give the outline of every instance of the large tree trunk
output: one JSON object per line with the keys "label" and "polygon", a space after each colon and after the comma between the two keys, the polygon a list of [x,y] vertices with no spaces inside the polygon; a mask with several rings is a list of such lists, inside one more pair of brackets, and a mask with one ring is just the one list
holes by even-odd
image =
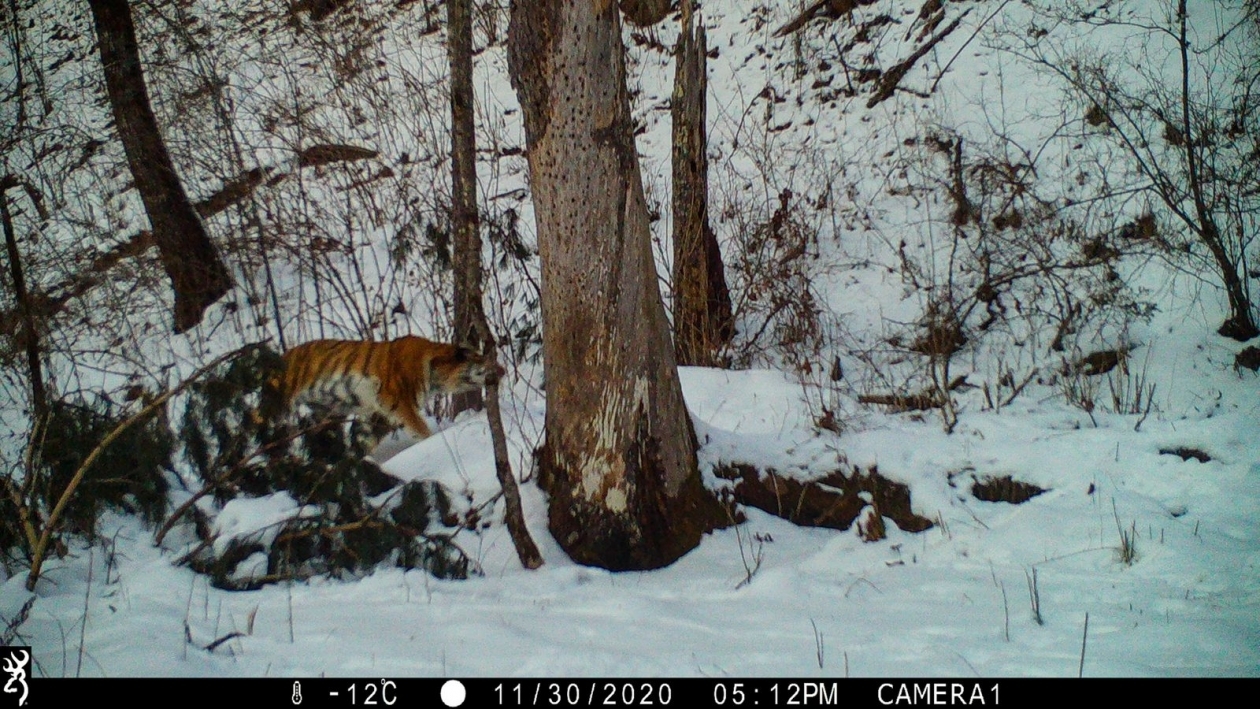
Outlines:
{"label": "large tree trunk", "polygon": [[160,133],[147,95],[133,23],[127,0],[89,0],[94,19],[107,90],[119,136],[123,144],[130,168],[150,221],[154,238],[174,292],[174,330],[178,333],[197,326],[206,308],[232,288],[231,276],[183,190]]}
{"label": "large tree trunk", "polygon": [[542,306],[547,405],[545,442],[539,453],[539,478],[550,494],[550,529],[561,546],[577,562],[619,570],[655,568],[669,564],[698,544],[702,534],[725,521],[727,513],[702,485],[697,469],[696,442],[682,396],[650,245],[649,222],[635,146],[625,78],[625,62],[617,4],[609,0],[513,1],[508,47],[509,71],[522,105],[542,265]]}
{"label": "large tree trunk", "polygon": [[703,27],[693,33],[692,0],[682,0],[682,28],[676,50],[676,73],[671,105],[672,129],[673,251],[673,304],[675,352],[679,365],[718,366],[717,351],[733,337],[732,307],[717,239],[708,220],[707,205],[706,74],[706,42]]}

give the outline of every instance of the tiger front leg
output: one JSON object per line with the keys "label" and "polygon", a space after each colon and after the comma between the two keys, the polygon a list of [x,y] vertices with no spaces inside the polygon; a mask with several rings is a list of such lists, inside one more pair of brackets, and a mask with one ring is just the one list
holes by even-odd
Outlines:
{"label": "tiger front leg", "polygon": [[431,430],[416,407],[410,406],[404,404],[392,413],[398,420],[420,440],[428,438],[431,434]]}

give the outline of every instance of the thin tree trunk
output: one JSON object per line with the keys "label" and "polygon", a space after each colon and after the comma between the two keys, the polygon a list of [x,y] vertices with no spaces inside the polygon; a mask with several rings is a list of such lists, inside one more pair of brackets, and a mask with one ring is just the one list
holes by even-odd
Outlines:
{"label": "thin tree trunk", "polygon": [[514,1],[508,44],[509,73],[522,105],[542,267],[542,306],[547,403],[544,445],[538,453],[539,479],[550,495],[549,526],[556,540],[575,561],[617,570],[656,568],[670,563],[698,545],[701,535],[728,520],[727,512],[702,485],[697,467],[695,438],[682,395],[650,245],[650,233],[625,80],[625,60],[617,5],[609,0]]}
{"label": "thin tree trunk", "polygon": [[[519,489],[510,464],[506,442],[506,434],[499,405],[498,384],[497,379],[486,385],[487,396],[486,401],[487,417],[490,428],[497,477],[504,495],[505,509],[505,521],[519,560],[525,569],[537,569],[543,565],[544,561],[525,524]],[[493,353],[493,347],[489,347],[488,352]],[[460,0],[447,0],[454,3]]]}
{"label": "thin tree trunk", "polygon": [[48,401],[43,379],[38,329],[26,287],[16,235],[6,193],[7,189],[20,184],[11,176],[0,177],[0,223],[3,229],[10,274],[13,285],[17,309],[21,314],[21,324],[16,341],[26,354],[31,390],[32,421],[36,430],[44,423],[48,412]]}
{"label": "thin tree trunk", "polygon": [[1198,234],[1211,253],[1221,273],[1230,309],[1230,315],[1218,330],[1219,334],[1240,341],[1249,340],[1260,333],[1253,317],[1246,286],[1238,272],[1238,264],[1228,253],[1219,229],[1203,194],[1203,180],[1199,168],[1199,142],[1193,129],[1190,113],[1189,62],[1189,42],[1187,36],[1187,15],[1186,0],[1180,0],[1178,6],[1179,30],[1178,40],[1182,74],[1181,97],[1182,121],[1189,185],[1195,207]]}
{"label": "thin tree trunk", "polygon": [[676,51],[676,71],[671,107],[672,126],[673,232],[673,304],[675,354],[679,365],[718,366],[717,351],[733,337],[732,307],[717,239],[709,223],[707,210],[706,67],[706,38],[702,27],[693,33],[693,0],[682,0],[682,28]]}
{"label": "thin tree trunk", "polygon": [[[477,343],[487,358],[493,360],[497,352],[483,308],[481,273],[481,252],[476,195],[474,112],[472,77],[472,0],[448,0],[448,52],[451,70],[452,150],[452,198],[455,334],[460,343]],[[504,494],[506,523],[522,566],[534,570],[543,564],[542,557],[525,524],[518,485],[511,468],[498,398],[498,378],[487,384],[485,404],[490,428],[497,476]],[[482,407],[483,402],[480,391],[454,397],[454,412]]]}
{"label": "thin tree trunk", "polygon": [[126,0],[89,0],[94,19],[108,95],[117,127],[137,189],[145,206],[163,265],[170,279],[174,293],[174,330],[178,333],[197,326],[207,307],[228,292],[232,286],[230,274],[184,192],[161,135],[147,95],[131,13]]}
{"label": "thin tree trunk", "polygon": [[[452,0],[447,3],[448,27],[448,54],[450,69],[450,96],[452,120],[452,196],[451,211],[453,236],[452,257],[454,276],[454,326],[455,342],[462,344],[483,342],[477,326],[485,321],[480,288],[481,242],[477,209],[474,99],[472,81],[472,29],[470,0]],[[469,409],[480,409],[483,404],[480,390],[453,396],[453,415]]]}

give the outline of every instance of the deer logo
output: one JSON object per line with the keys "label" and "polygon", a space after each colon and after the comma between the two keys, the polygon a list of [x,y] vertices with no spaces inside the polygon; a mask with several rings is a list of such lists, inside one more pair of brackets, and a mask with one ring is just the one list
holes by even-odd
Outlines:
{"label": "deer logo", "polygon": [[[10,694],[21,692],[21,696],[18,701],[18,706],[24,706],[29,692],[28,686],[26,682],[26,667],[30,660],[30,654],[28,650],[23,649],[10,652],[9,656],[3,660],[3,670],[11,676],[3,687],[3,693]],[[22,659],[18,659],[21,654]],[[16,685],[20,685],[20,690]]]}

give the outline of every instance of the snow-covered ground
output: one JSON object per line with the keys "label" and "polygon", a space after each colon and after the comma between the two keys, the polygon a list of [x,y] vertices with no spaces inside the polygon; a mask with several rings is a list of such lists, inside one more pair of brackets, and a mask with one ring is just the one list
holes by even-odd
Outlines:
{"label": "snow-covered ground", "polygon": [[[887,416],[839,439],[811,432],[796,384],[775,372],[683,370],[684,385],[713,458],[775,461],[782,468],[825,471],[842,455],[911,485],[916,511],[937,521],[937,527],[916,535],[890,528],[887,540],[866,544],[853,532],[804,529],[752,509],[742,527],[715,532],[681,561],[661,571],[615,574],[570,563],[545,531],[545,502],[532,484],[524,487],[526,515],[547,563],[536,572],[521,569],[502,526],[458,539],[486,574],[463,581],[436,581],[421,572],[382,569],[362,579],[273,585],[254,592],[221,592],[153,546],[150,535],[129,519],[109,520],[109,549],[81,549],[48,569],[22,635],[33,644],[41,674],[225,676],[837,676],[1073,676],[1077,671],[1085,613],[1090,615],[1086,675],[1255,675],[1260,667],[1260,547],[1255,375],[1219,374],[1211,412],[1196,417],[1152,417],[1135,433],[1135,417],[1103,416],[1095,428],[1083,412],[1034,394],[1008,412],[967,415],[953,435],[945,435],[936,421]],[[496,487],[484,419],[470,415],[390,460],[386,468],[404,477],[430,477],[487,497]],[[1050,489],[1022,505],[977,501],[969,493],[972,476],[1006,475]],[[1182,445],[1200,448],[1215,458],[1207,464],[1158,453]],[[4,585],[5,616],[24,595],[20,574]],[[1121,561],[1121,529],[1134,534],[1135,560]],[[1035,571],[1042,625],[1034,621],[1030,583]],[[231,632],[244,633],[209,652],[200,648]]]}

